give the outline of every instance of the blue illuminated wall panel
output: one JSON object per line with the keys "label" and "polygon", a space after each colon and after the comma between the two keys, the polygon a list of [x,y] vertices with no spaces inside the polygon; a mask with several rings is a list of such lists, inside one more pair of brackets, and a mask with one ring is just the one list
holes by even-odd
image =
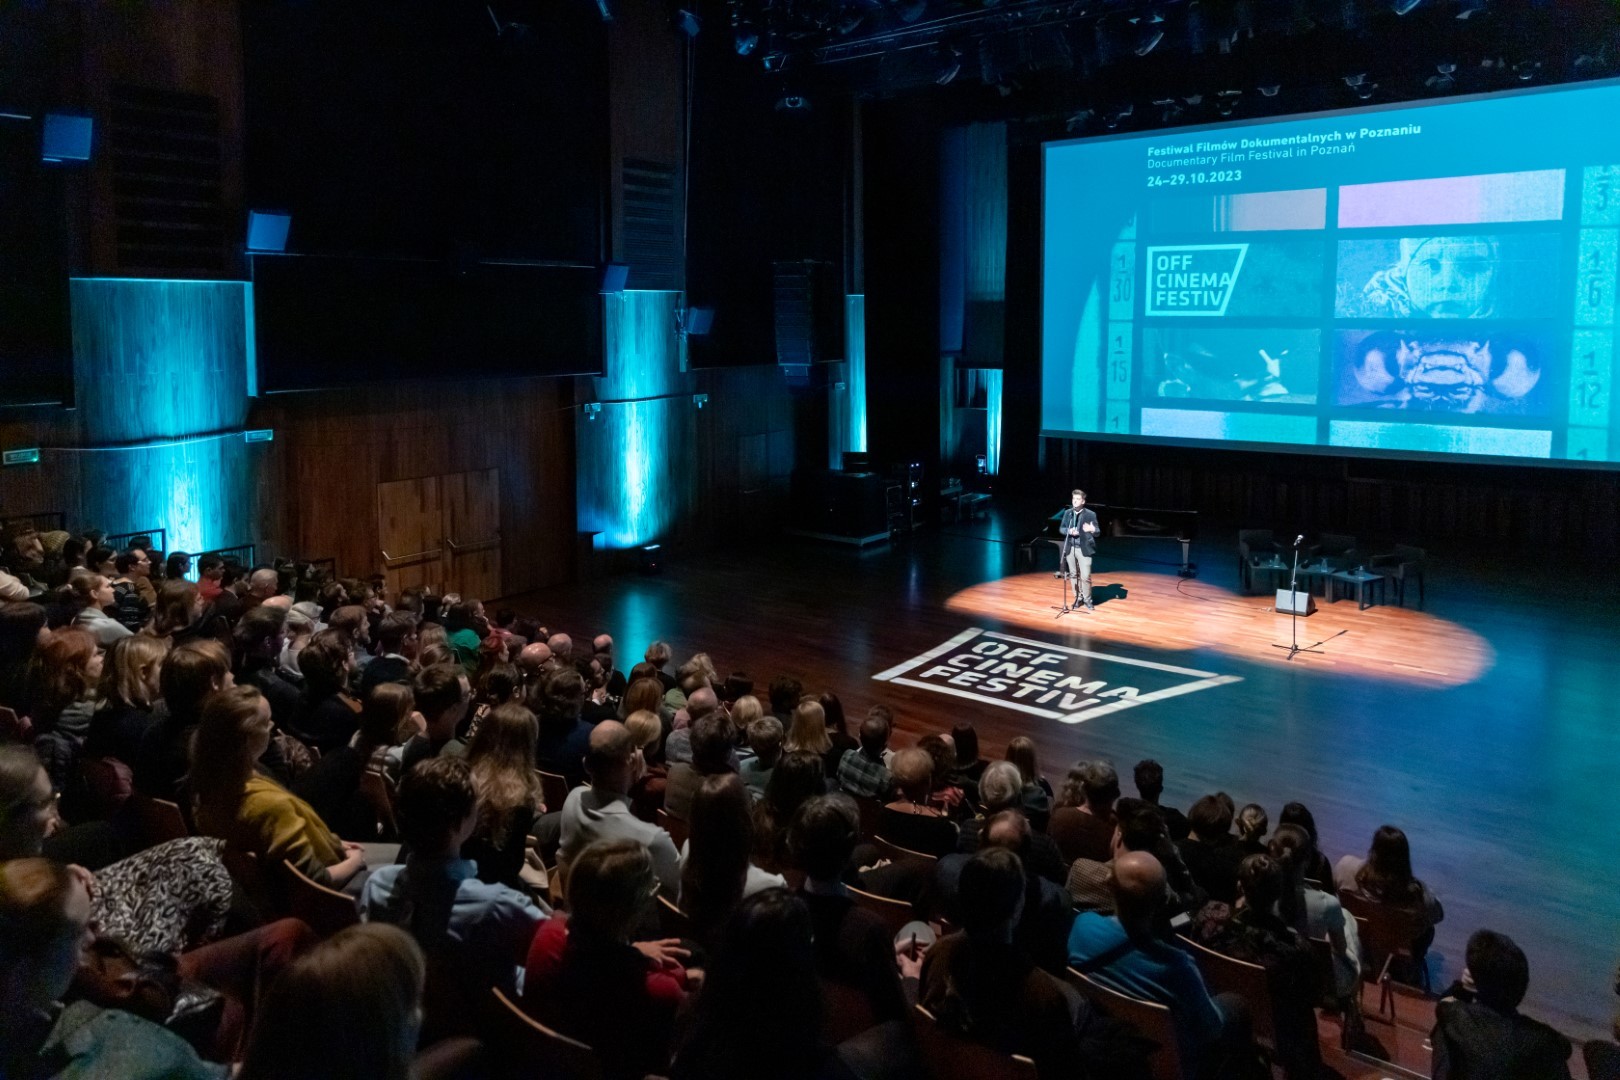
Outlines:
{"label": "blue illuminated wall panel", "polygon": [[682,372],[675,316],[682,294],[666,291],[630,291],[605,295],[605,376],[594,380],[599,411],[590,420],[582,409],[576,415],[578,521],[580,530],[599,534],[600,545],[621,550],[668,540],[692,503],[697,410],[692,401],[688,377]]}
{"label": "blue illuminated wall panel", "polygon": [[194,551],[254,541],[256,486],[251,463],[264,448],[246,446],[240,435],[248,410],[248,325],[252,285],[242,282],[90,278],[71,281],[75,400],[80,448],[56,452],[78,471],[82,520],[75,524],[115,531],[153,527],[168,528],[170,548]]}

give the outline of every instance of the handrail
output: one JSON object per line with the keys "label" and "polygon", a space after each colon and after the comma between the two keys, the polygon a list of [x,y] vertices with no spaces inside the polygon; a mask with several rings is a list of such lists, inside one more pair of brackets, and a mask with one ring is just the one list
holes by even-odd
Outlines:
{"label": "handrail", "polygon": [[443,548],[439,547],[405,555],[393,556],[384,549],[379,549],[386,563],[393,564],[402,564],[414,561],[425,561],[429,558],[442,556]]}
{"label": "handrail", "polygon": [[463,544],[458,544],[448,537],[443,538],[443,543],[449,547],[453,553],[460,553],[468,551],[488,549],[497,546],[500,542],[500,535],[497,531],[493,536]]}

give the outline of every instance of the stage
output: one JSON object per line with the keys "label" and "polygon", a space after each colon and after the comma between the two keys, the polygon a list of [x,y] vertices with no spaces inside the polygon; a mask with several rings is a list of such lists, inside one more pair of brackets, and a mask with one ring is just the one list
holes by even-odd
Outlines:
{"label": "stage", "polygon": [[1018,568],[1015,538],[1034,529],[1045,512],[1039,508],[919,531],[902,544],[857,551],[795,539],[701,557],[672,553],[659,576],[624,576],[527,594],[504,602],[582,640],[602,630],[613,634],[626,670],[654,637],[670,641],[678,660],[708,650],[721,672],[747,671],[762,698],[772,674],[789,671],[811,691],[834,690],[854,720],[880,700],[896,710],[900,744],[966,718],[977,726],[986,757],[999,757],[1006,740],[1023,733],[1037,741],[1043,772],[1056,784],[1077,758],[1112,760],[1129,795],[1131,765],[1150,756],[1166,767],[1166,800],[1183,808],[1216,789],[1276,813],[1294,798],[1312,807],[1329,857],[1363,853],[1376,826],[1396,823],[1411,837],[1415,869],[1446,906],[1430,961],[1437,990],[1460,973],[1466,936],[1483,925],[1508,933],[1527,950],[1533,975],[1526,1009],[1580,1039],[1606,1033],[1616,1005],[1611,980],[1620,952],[1620,860],[1615,859],[1613,780],[1620,768],[1620,717],[1610,682],[1620,644],[1615,574],[1432,551],[1425,611],[1339,600],[1298,621],[1299,642],[1323,650],[1287,659],[1291,619],[1271,612],[1272,596],[1238,593],[1235,532],[1207,528],[1192,550],[1198,577],[1178,579],[1179,548],[1162,542],[1103,539],[1092,571],[1097,611],[1057,616],[1056,549],[1041,547],[1037,569]]}

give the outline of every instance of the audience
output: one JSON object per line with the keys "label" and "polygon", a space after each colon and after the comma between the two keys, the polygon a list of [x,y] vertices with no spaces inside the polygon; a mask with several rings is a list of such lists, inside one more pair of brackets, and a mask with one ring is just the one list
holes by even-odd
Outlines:
{"label": "audience", "polygon": [[1105,862],[1110,856],[1116,822],[1114,806],[1120,794],[1118,777],[1112,765],[1105,761],[1079,762],[1071,769],[1059,807],[1053,811],[1050,829],[1066,859],[1083,858]]}
{"label": "audience", "polygon": [[1294,825],[1304,830],[1309,837],[1310,849],[1301,867],[1305,878],[1316,883],[1318,888],[1325,888],[1333,882],[1333,866],[1322,851],[1314,817],[1309,809],[1302,803],[1296,801],[1285,804],[1279,817],[1279,825]]}
{"label": "audience", "polygon": [[1570,1041],[1548,1025],[1519,1014],[1518,1007],[1529,987],[1529,966],[1525,954],[1510,937],[1483,928],[1473,933],[1466,946],[1465,968],[1461,979],[1446,991],[1435,1010],[1435,1025],[1431,1035],[1433,1080],[1569,1080]]}
{"label": "audience", "polygon": [[1409,843],[1406,834],[1394,825],[1383,825],[1375,833],[1366,859],[1351,855],[1343,856],[1335,868],[1333,879],[1340,893],[1354,893],[1378,903],[1384,903],[1409,910],[1418,920],[1419,932],[1411,947],[1416,964],[1423,965],[1425,955],[1434,938],[1435,926],[1445,918],[1442,904],[1413,873]]}
{"label": "audience", "polygon": [[267,889],[276,890],[283,860],[319,884],[339,888],[363,884],[366,861],[358,844],[339,841],[310,805],[273,780],[255,772],[254,764],[269,743],[272,728],[269,704],[256,688],[243,686],[220,691],[209,698],[192,740],[188,783],[196,824],[203,833],[225,840],[228,847],[256,856]]}
{"label": "audience", "polygon": [[359,704],[347,693],[354,657],[350,636],[341,630],[329,628],[315,634],[299,655],[299,667],[304,679],[304,701],[302,711],[288,729],[302,741],[323,754],[349,743],[358,727]]}
{"label": "audience", "polygon": [[399,765],[400,773],[407,773],[419,762],[440,756],[465,757],[466,745],[457,738],[455,733],[468,708],[471,699],[470,684],[466,674],[455,664],[441,663],[424,667],[417,673],[413,687],[416,710],[422,717],[425,730],[413,736],[404,746]]}
{"label": "audience", "polygon": [[[479,824],[479,799],[467,761],[441,756],[416,765],[400,782],[397,807],[402,842],[410,853],[405,862],[377,868],[367,879],[358,906],[366,921],[394,924],[407,930],[427,956],[430,970],[440,979],[441,993],[452,987],[456,993],[437,999],[449,1002],[474,1001],[494,985],[512,995],[537,927],[546,914],[524,894],[506,886],[478,881],[476,864],[462,857],[462,846]],[[444,1015],[429,1019],[461,1029]]]}
{"label": "audience", "polygon": [[406,934],[391,926],[373,924],[351,927],[316,946],[277,978],[268,988],[237,1080],[352,1080],[429,1080],[428,1074],[414,1065],[420,1027],[426,967],[421,949]]}
{"label": "audience", "polygon": [[669,770],[663,756],[663,725],[657,713],[646,709],[639,709],[632,712],[625,718],[624,723],[642,757],[643,766],[640,777],[631,788],[631,803],[635,816],[652,824],[657,822],[657,810],[663,806]]}
{"label": "audience", "polygon": [[773,717],[760,717],[747,724],[746,728],[750,755],[740,761],[738,771],[751,796],[756,799],[762,798],[769,783],[771,774],[782,755],[784,732],[780,722]]}
{"label": "audience", "polygon": [[472,737],[466,757],[480,804],[477,828],[464,845],[463,855],[478,866],[478,879],[487,883],[501,883],[517,889],[524,888],[522,876],[529,836],[543,807],[541,789],[533,757],[538,725],[534,714],[522,704],[506,703],[491,711]]}
{"label": "audience", "polygon": [[678,898],[680,886],[679,857],[667,831],[634,817],[629,802],[629,793],[642,768],[641,755],[627,727],[615,721],[603,721],[590,732],[584,767],[590,778],[590,785],[571,789],[561,811],[561,840],[558,852],[559,870],[566,874],[568,866],[586,846],[600,840],[630,839],[646,847],[664,895],[672,901]]}
{"label": "audience", "polygon": [[1160,763],[1152,759],[1144,759],[1137,763],[1133,770],[1134,782],[1141,800],[1157,808],[1171,839],[1179,843],[1188,837],[1189,826],[1185,815],[1178,809],[1163,804],[1164,771]]}
{"label": "audience", "polygon": [[850,734],[848,721],[844,707],[839,697],[830,691],[820,695],[816,700],[822,707],[825,725],[832,748],[828,755],[827,774],[835,776],[843,755],[858,748],[859,741]]}
{"label": "audience", "polygon": [[1217,796],[1206,795],[1195,802],[1188,813],[1189,837],[1178,845],[1179,852],[1195,882],[1212,899],[1229,905],[1236,903],[1238,869],[1244,854],[1242,847],[1230,832],[1233,820],[1232,809]]}
{"label": "audience", "polygon": [[[965,854],[975,853],[982,844],[984,831],[990,817],[1001,811],[1009,809],[1024,810],[1022,776],[1010,761],[987,763],[980,775],[979,790],[986,817],[965,821],[960,827],[956,851]],[[1053,838],[1045,832],[1031,831],[1027,853],[1022,856],[1031,871],[1056,884],[1062,884],[1068,875],[1070,862],[1062,854]]]}
{"label": "audience", "polygon": [[956,753],[960,773],[967,783],[977,785],[989,763],[980,757],[980,749],[976,730],[970,723],[962,722],[953,727],[951,734]]}
{"label": "audience", "polygon": [[1268,853],[1268,846],[1264,839],[1269,827],[1269,820],[1265,810],[1260,805],[1251,803],[1241,808],[1235,818],[1239,845],[1245,856]]}
{"label": "audience", "polygon": [[691,730],[692,761],[675,763],[670,767],[665,794],[664,808],[669,815],[680,820],[690,820],[693,798],[705,778],[734,772],[733,759],[737,733],[728,716],[716,710],[696,720]]}
{"label": "audience", "polygon": [[524,1007],[543,1023],[594,1048],[609,1080],[636,1080],[666,1071],[676,1018],[691,985],[680,961],[689,955],[675,940],[631,943],[633,930],[648,922],[661,887],[647,846],[634,839],[599,840],[586,846],[571,863],[567,881],[568,913],[552,915],[535,934],[527,958],[523,997]]}
{"label": "audience", "polygon": [[157,719],[155,708],[161,696],[161,669],[166,649],[160,641],[148,636],[128,636],[113,643],[108,650],[98,693],[97,709],[92,715],[84,750],[85,756],[115,759],[131,765],[138,759],[142,741]]}
{"label": "audience", "polygon": [[834,777],[844,755],[835,747],[825,722],[825,711],[815,699],[805,698],[796,703],[786,721],[773,714],[785,728],[784,746],[787,751],[814,753],[822,757],[824,774]]}
{"label": "audience", "polygon": [[[860,745],[858,749],[842,755],[836,776],[839,789],[857,798],[887,799],[893,787],[894,779],[885,761],[884,754],[890,735],[890,722],[886,716],[874,712],[867,716],[860,727]],[[815,749],[808,747],[795,747],[790,744],[790,749]],[[823,748],[814,752],[825,754],[827,749]],[[821,737],[826,740],[824,728]]]}
{"label": "audience", "polygon": [[[1064,889],[1035,872],[1024,858],[1031,849],[1032,828],[1027,817],[1017,809],[1005,809],[993,815],[986,824],[981,852],[998,847],[1016,854],[1025,880],[1025,897],[1015,929],[1015,944],[1038,966],[1060,976],[1066,968],[1067,942],[1075,911]],[[935,884],[943,913],[953,922],[960,924],[960,874],[973,856],[955,853],[942,857],[935,865]]]}
{"label": "audience", "polygon": [[1358,929],[1355,918],[1344,911],[1337,895],[1324,889],[1306,877],[1305,871],[1318,853],[1308,833],[1299,825],[1279,824],[1269,845],[1269,854],[1279,863],[1288,879],[1284,894],[1286,899],[1297,895],[1303,910],[1304,933],[1312,939],[1328,939],[1333,959],[1335,997],[1342,1001],[1356,993],[1361,977],[1361,965]]}
{"label": "audience", "polygon": [[328,753],[296,779],[291,790],[307,802],[339,835],[374,840],[378,835],[378,811],[361,790],[361,778],[366,771],[387,774],[387,754],[405,739],[414,707],[414,695],[408,685],[387,683],[372,688],[362,707],[358,731],[353,742]]}
{"label": "audience", "polygon": [[116,609],[117,599],[111,580],[99,574],[83,573],[74,576],[70,581],[73,602],[78,609],[72,625],[91,633],[101,648],[108,648],[115,642],[131,635],[132,631],[108,612]]}
{"label": "audience", "polygon": [[799,808],[813,797],[824,793],[826,787],[821,756],[804,750],[784,754],[772,775],[763,797],[754,808],[755,863],[769,871],[780,872],[790,866],[789,831]]}
{"label": "audience", "polygon": [[751,862],[754,840],[750,798],[738,775],[729,772],[706,776],[691,801],[690,839],[681,852],[681,883],[678,906],[688,915],[699,941],[710,941],[744,897],[768,888],[785,887],[782,876],[760,869]]}
{"label": "audience", "polygon": [[931,804],[933,761],[925,751],[915,748],[907,748],[893,755],[892,792],[894,799],[883,807],[878,815],[876,833],[885,840],[902,848],[936,857],[955,850],[958,843],[958,828],[942,811]]}
{"label": "audience", "polygon": [[531,705],[538,718],[539,732],[536,748],[536,763],[541,770],[563,776],[570,790],[585,781],[585,771],[583,763],[592,730],[591,726],[581,722],[580,718],[586,695],[584,680],[573,667],[560,667],[546,675],[531,698]]}

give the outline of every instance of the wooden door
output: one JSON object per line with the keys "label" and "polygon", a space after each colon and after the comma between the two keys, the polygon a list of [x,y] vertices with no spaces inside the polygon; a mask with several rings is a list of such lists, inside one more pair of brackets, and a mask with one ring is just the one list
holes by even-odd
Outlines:
{"label": "wooden door", "polygon": [[445,560],[442,477],[424,477],[379,484],[377,488],[377,511],[382,560],[389,591],[396,595],[400,589],[414,586],[443,591]]}
{"label": "wooden door", "polygon": [[500,470],[495,468],[442,476],[446,589],[468,597],[489,600],[502,595],[500,516]]}

